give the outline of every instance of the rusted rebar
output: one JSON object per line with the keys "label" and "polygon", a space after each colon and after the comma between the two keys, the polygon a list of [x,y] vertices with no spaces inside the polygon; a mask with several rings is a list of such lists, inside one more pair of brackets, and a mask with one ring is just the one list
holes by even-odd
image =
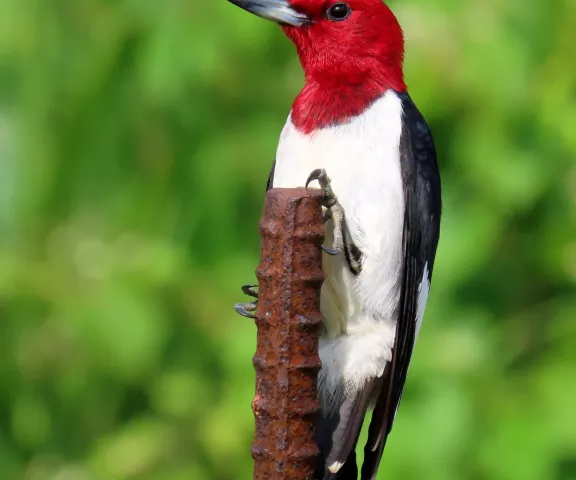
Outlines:
{"label": "rusted rebar", "polygon": [[264,215],[260,223],[262,241],[261,262],[256,272],[259,283],[258,305],[255,318],[258,329],[256,354],[253,359],[256,372],[256,395],[252,404],[255,417],[256,429],[252,450],[255,480],[312,480],[318,451],[315,439],[315,424],[319,406],[317,398],[317,376],[321,365],[318,353],[318,331],[321,320],[319,309],[320,288],[324,277],[321,267],[322,245],[324,234],[321,206],[323,194],[320,190],[301,189],[272,189],[267,193]]}

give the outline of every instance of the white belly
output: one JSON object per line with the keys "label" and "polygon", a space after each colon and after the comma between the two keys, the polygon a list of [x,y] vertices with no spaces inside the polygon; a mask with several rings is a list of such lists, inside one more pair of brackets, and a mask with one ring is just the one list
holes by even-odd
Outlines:
{"label": "white belly", "polygon": [[[326,277],[321,294],[321,309],[326,329],[320,344],[320,354],[323,364],[320,378],[322,398],[325,404],[339,394],[342,388],[359,389],[367,379],[382,375],[394,342],[396,315],[400,293],[404,200],[399,152],[401,129],[401,102],[394,92],[389,91],[363,114],[347,124],[320,130],[308,135],[300,133],[289,119],[282,133],[278,149],[273,183],[274,187],[303,187],[309,175],[315,168],[324,168],[331,180],[332,188],[345,212],[347,224],[354,242],[363,254],[362,271],[356,278],[349,271],[343,254],[334,257],[324,254],[323,267]],[[332,244],[332,222],[328,222],[326,245]],[[311,186],[318,188],[315,181]]]}

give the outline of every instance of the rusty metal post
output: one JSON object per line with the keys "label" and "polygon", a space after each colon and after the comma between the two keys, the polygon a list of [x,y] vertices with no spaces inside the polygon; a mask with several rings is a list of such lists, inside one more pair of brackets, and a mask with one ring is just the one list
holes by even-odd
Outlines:
{"label": "rusty metal post", "polygon": [[253,360],[256,372],[256,395],[252,405],[255,417],[256,429],[252,450],[255,480],[312,480],[318,451],[315,439],[315,424],[319,406],[317,398],[317,376],[321,365],[318,353],[318,331],[321,320],[319,309],[320,288],[324,277],[321,267],[322,245],[324,234],[321,206],[323,194],[320,190],[301,189],[272,189],[267,193],[264,215],[260,223],[262,241],[261,262],[256,272],[259,283],[258,305],[256,313],[257,334],[257,350]]}

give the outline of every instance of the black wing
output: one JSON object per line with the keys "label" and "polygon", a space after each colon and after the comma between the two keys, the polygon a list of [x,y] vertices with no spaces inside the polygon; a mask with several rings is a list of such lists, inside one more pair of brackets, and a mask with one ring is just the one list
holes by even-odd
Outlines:
{"label": "black wing", "polygon": [[376,475],[387,437],[391,430],[397,408],[400,401],[415,340],[419,292],[426,267],[428,271],[428,282],[431,278],[438,241],[442,205],[440,180],[433,139],[427,124],[407,93],[399,95],[403,105],[403,125],[400,146],[402,175],[405,195],[405,211],[403,245],[404,258],[401,300],[394,347],[389,372],[384,378],[384,383],[373,413],[368,439],[365,449],[365,458],[362,470],[362,480],[374,480]]}
{"label": "black wing", "polygon": [[276,161],[276,157],[273,162],[270,174],[267,182],[266,191],[270,190],[272,188],[274,177],[275,167]]}

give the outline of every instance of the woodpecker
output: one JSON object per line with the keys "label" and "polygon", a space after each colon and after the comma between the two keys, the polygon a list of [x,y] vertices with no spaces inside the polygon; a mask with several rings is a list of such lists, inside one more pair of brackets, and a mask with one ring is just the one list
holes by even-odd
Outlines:
{"label": "woodpecker", "polygon": [[[321,456],[316,479],[358,479],[355,450],[366,412],[373,408],[361,474],[361,480],[375,480],[385,445],[399,406],[413,349],[421,326],[430,286],[439,237],[442,205],[440,179],[433,138],[425,120],[409,96],[403,75],[404,41],[402,29],[392,11],[380,0],[229,0],[234,4],[256,15],[278,23],[295,46],[305,74],[305,85],[294,102],[281,136],[267,187],[299,187],[313,184],[325,191],[326,237],[322,265],[325,275],[320,304],[323,321],[319,352],[322,363],[318,384],[321,413],[317,431]],[[253,304],[238,304],[236,309],[247,316],[255,308]],[[254,286],[245,286],[243,292],[257,297]]]}

